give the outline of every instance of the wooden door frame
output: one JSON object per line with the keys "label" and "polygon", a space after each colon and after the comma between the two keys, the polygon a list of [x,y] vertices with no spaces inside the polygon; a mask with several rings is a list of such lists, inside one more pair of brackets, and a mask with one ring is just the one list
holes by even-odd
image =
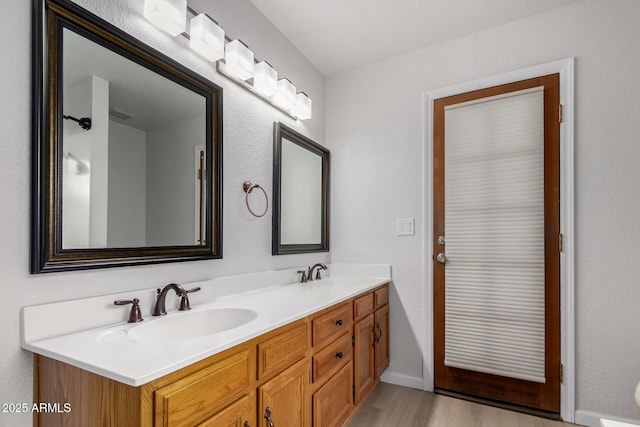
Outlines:
{"label": "wooden door frame", "polygon": [[425,198],[423,223],[425,224],[423,274],[426,283],[424,295],[425,299],[423,324],[426,330],[423,346],[423,390],[432,391],[434,387],[433,284],[433,190],[432,186],[433,172],[433,104],[435,99],[555,73],[560,73],[560,102],[563,106],[562,111],[563,118],[560,128],[560,229],[563,236],[563,250],[560,257],[561,362],[564,366],[564,378],[560,391],[561,406],[560,415],[566,421],[571,422],[575,421],[575,308],[574,255],[574,57],[564,59],[430,91],[424,93],[424,147],[425,173],[423,182]]}

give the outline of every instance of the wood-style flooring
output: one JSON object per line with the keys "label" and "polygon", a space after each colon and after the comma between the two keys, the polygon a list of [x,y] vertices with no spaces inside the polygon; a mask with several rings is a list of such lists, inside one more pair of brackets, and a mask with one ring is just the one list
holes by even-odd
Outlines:
{"label": "wood-style flooring", "polygon": [[384,383],[380,383],[376,389],[354,417],[348,427],[571,427],[576,425],[546,419],[470,402],[445,396],[408,388]]}

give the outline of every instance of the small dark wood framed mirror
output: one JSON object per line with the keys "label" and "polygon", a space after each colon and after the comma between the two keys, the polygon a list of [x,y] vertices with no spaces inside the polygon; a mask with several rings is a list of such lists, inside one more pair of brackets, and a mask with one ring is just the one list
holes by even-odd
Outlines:
{"label": "small dark wood framed mirror", "polygon": [[272,230],[272,254],[277,255],[329,251],[329,193],[330,151],[317,143],[277,121],[274,125],[273,205]]}
{"label": "small dark wood framed mirror", "polygon": [[222,258],[222,89],[178,63],[68,0],[33,0],[32,115],[33,119],[31,273],[36,273],[218,258]]}

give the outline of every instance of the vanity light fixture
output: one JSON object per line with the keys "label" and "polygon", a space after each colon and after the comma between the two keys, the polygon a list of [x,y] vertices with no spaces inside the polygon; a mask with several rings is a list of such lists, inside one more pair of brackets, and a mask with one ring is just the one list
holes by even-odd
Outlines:
{"label": "vanity light fixture", "polygon": [[176,36],[186,31],[187,0],[145,0],[144,9],[144,17],[159,28],[167,32],[172,36]]}
{"label": "vanity light fixture", "polygon": [[208,60],[212,62],[216,61],[224,57],[225,47],[225,33],[223,29],[219,27],[216,21],[205,14],[201,13],[190,20],[190,47]]}
{"label": "vanity light fixture", "polygon": [[[311,118],[311,100],[305,92],[296,93],[296,88],[287,78],[278,80],[278,72],[266,61],[257,61],[252,51],[241,40],[230,38],[214,19],[205,14],[199,13],[188,7],[187,0],[145,0],[144,9],[144,17],[156,26],[174,36],[182,35],[190,40],[190,47],[205,58],[215,63],[218,72],[283,112],[296,119],[305,120]],[[188,11],[193,17],[190,22],[190,33],[186,33],[186,15]]]}
{"label": "vanity light fixture", "polygon": [[267,97],[274,95],[278,87],[277,77],[277,73],[267,61],[261,61],[255,65],[255,72],[253,82],[254,88],[261,94]]}
{"label": "vanity light fixture", "polygon": [[296,89],[294,85],[287,78],[283,78],[278,81],[278,87],[276,92],[273,97],[273,101],[282,108],[288,111],[291,111],[295,105],[296,99]]}
{"label": "vanity light fixture", "polygon": [[226,70],[239,79],[245,81],[251,79],[254,74],[254,69],[255,65],[253,52],[248,47],[248,46],[239,39],[236,39],[226,44],[225,49],[225,56]]}
{"label": "vanity light fixture", "polygon": [[301,120],[305,120],[311,118],[312,112],[312,100],[304,92],[300,92],[296,94],[296,100],[294,109],[293,113]]}

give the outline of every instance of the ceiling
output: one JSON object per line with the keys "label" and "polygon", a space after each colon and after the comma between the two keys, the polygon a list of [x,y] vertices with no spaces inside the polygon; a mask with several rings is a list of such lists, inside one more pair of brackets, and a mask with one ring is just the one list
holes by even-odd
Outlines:
{"label": "ceiling", "polygon": [[251,0],[256,7],[309,59],[322,74],[328,76],[427,46],[436,44],[551,10],[582,0]]}
{"label": "ceiling", "polygon": [[[109,99],[110,119],[138,129],[148,131],[164,127],[172,123],[198,116],[203,116],[206,106],[204,97],[167,78],[160,75],[66,28],[63,33],[63,65],[62,76],[64,80],[64,114],[78,117],[91,116],[91,112],[72,107],[79,105],[86,105],[91,102],[91,96],[83,87],[73,90],[79,82],[86,81],[92,76],[100,77],[109,83]],[[113,115],[114,112],[126,115],[124,120]],[[72,93],[81,95],[73,97]]]}

